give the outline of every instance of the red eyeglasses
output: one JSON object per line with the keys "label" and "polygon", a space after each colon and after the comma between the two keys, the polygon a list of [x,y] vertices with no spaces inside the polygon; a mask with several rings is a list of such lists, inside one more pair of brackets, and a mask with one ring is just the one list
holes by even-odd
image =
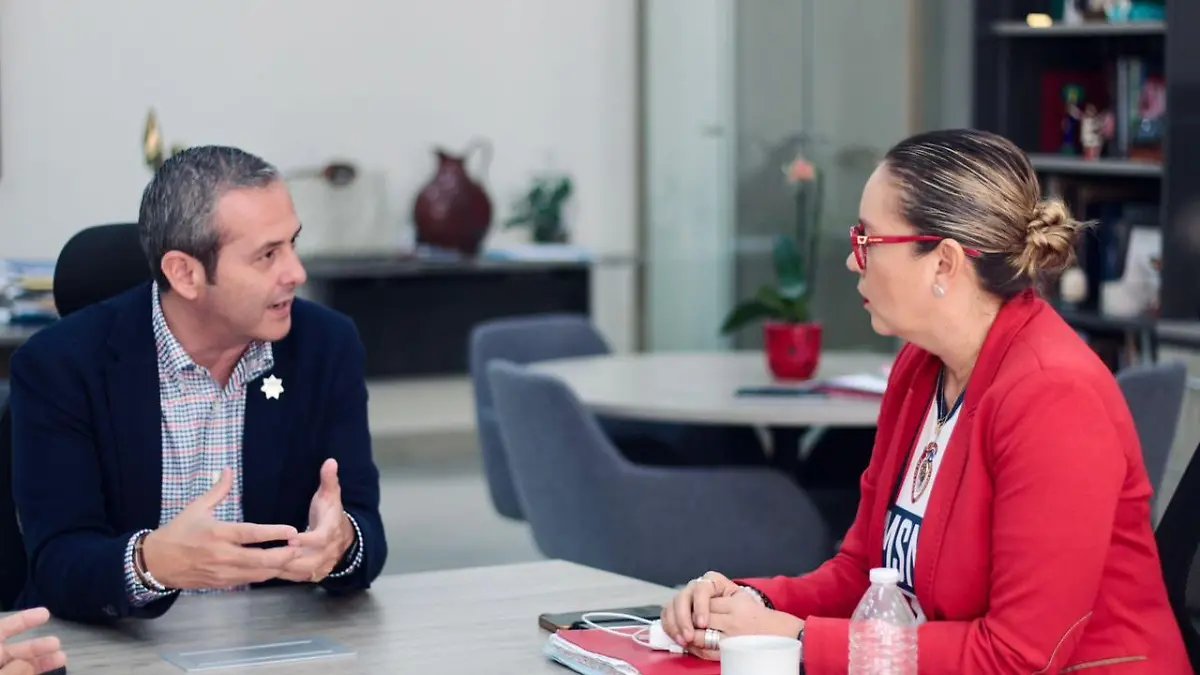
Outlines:
{"label": "red eyeglasses", "polygon": [[[867,249],[869,245],[925,242],[938,242],[947,238],[929,235],[885,236],[870,236],[865,234],[864,226],[860,223],[850,228],[851,241],[856,261],[860,270],[865,270],[867,266]],[[963,252],[970,257],[977,258],[982,256],[982,252],[976,249],[964,247]]]}

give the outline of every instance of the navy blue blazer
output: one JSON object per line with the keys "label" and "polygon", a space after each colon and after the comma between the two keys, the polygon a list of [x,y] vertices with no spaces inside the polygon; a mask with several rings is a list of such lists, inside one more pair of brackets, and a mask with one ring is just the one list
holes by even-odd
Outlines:
{"label": "navy blue blazer", "polygon": [[[72,621],[103,622],[126,617],[154,618],[167,611],[175,596],[138,608],[128,602],[123,557],[129,538],[136,530],[160,526],[162,471],[161,414],[156,348],[153,334],[149,283],[81,310],[36,333],[11,357],[14,497],[29,562],[29,577],[17,604],[21,607],[46,606],[54,615]],[[365,350],[350,319],[316,304],[298,299],[293,303],[291,332],[273,345],[274,367],[269,373],[283,379],[284,394],[270,401],[260,392],[259,379],[248,384],[242,454],[244,520],[306,529],[309,504],[319,484],[319,467],[329,456],[337,459],[344,507],[359,523],[364,542],[364,560],[355,574],[322,582],[327,591],[342,592],[368,588],[383,568],[388,550],[379,510],[379,474],[371,453],[364,372]]]}

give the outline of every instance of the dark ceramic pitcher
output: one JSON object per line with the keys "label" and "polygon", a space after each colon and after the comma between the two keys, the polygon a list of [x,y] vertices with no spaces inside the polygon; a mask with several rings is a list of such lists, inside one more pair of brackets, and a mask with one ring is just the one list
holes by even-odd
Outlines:
{"label": "dark ceramic pitcher", "polygon": [[492,215],[492,203],[485,189],[467,171],[466,162],[476,150],[482,153],[482,168],[480,172],[485,176],[491,161],[492,151],[489,141],[480,139],[473,142],[459,155],[452,154],[441,148],[436,149],[437,166],[434,175],[417,196],[414,206],[414,217],[417,243],[457,251],[472,257],[476,255],[491,223]]}

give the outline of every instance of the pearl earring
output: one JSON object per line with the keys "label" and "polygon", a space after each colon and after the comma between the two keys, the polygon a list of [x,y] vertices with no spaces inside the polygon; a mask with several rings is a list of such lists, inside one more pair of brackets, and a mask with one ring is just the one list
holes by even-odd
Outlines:
{"label": "pearl earring", "polygon": [[934,296],[939,298],[944,297],[945,293],[945,289],[938,284],[934,284],[932,288],[933,294]]}

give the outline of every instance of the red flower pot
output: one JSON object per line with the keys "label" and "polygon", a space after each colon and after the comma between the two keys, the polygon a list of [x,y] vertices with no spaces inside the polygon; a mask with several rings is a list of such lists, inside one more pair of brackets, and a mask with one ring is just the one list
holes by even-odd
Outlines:
{"label": "red flower pot", "polygon": [[822,326],[817,323],[794,324],[786,323],[767,323],[764,327],[765,348],[768,365],[771,372],[776,378],[784,380],[805,380],[811,378],[818,367],[822,345]]}

